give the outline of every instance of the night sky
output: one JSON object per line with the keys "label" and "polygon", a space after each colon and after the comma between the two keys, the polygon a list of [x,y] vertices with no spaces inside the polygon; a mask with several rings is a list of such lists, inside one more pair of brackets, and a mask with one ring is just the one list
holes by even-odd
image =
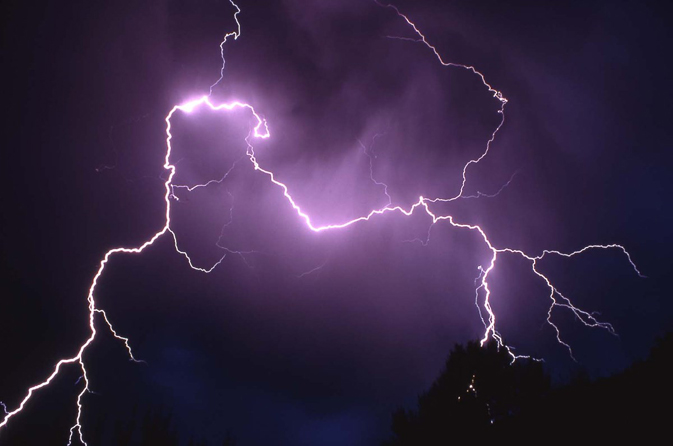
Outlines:
{"label": "night sky", "polygon": [[[109,433],[115,420],[129,420],[155,408],[170,414],[184,441],[193,436],[219,444],[229,430],[241,445],[373,445],[388,435],[391,411],[411,405],[438,375],[453,344],[481,338],[485,330],[475,303],[475,279],[492,254],[477,233],[438,222],[427,235],[431,220],[421,211],[408,218],[393,212],[337,231],[311,232],[268,177],[254,169],[246,154],[246,137],[254,123],[248,110],[213,113],[201,108],[172,117],[174,185],[193,185],[228,176],[222,181],[190,192],[178,187],[171,205],[171,227],[196,266],[207,269],[227,254],[210,275],[191,269],[167,233],[141,254],[113,256],[96,288],[96,301],[145,364],[130,363],[124,349],[97,318],[98,337],[84,356],[93,393],[84,397],[84,435],[95,426]],[[417,25],[446,61],[474,66],[507,100],[504,123],[484,160],[469,168],[464,196],[500,193],[497,197],[465,198],[432,208],[461,222],[480,225],[495,246],[515,248],[536,256],[546,249],[573,251],[590,244],[622,244],[646,278],[638,278],[621,251],[599,249],[571,259],[545,258],[538,266],[575,304],[614,326],[618,335],[582,326],[570,311],[556,308],[552,318],[575,353],[576,364],[545,320],[550,303],[545,285],[519,256],[502,255],[489,279],[498,331],[515,352],[543,358],[554,381],[563,382],[583,370],[593,377],[613,374],[646,355],[655,338],[673,327],[673,305],[666,283],[671,271],[671,96],[670,29],[662,2],[534,2],[401,0],[394,3]],[[2,8],[2,210],[0,214],[0,399],[13,411],[31,386],[45,379],[59,359],[73,356],[89,334],[86,294],[104,253],[115,246],[137,247],[162,228],[165,217],[166,116],[173,106],[203,96],[220,75],[222,36],[236,30],[235,9],[227,0],[165,0],[120,2],[4,2]],[[382,182],[394,204],[407,208],[420,197],[454,196],[460,188],[463,165],[481,154],[501,118],[500,103],[472,71],[443,66],[397,13],[370,0],[239,0],[241,36],[224,45],[225,69],[210,98],[215,103],[237,100],[251,104],[268,123],[271,138],[251,141],[258,161],[284,183],[315,225],[347,221],[389,204]],[[65,444],[76,413],[75,400],[82,386],[79,367],[67,366],[49,389],[38,391],[24,411],[10,421],[8,430],[20,444]]]}

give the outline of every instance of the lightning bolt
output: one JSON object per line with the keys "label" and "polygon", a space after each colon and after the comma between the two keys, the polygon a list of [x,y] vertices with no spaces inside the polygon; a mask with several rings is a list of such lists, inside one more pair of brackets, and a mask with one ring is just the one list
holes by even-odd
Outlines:
{"label": "lightning bolt", "polygon": [[[164,184],[165,219],[163,227],[138,247],[116,247],[105,253],[93,278],[87,294],[90,334],[72,357],[59,360],[48,377],[42,382],[31,387],[15,409],[10,410],[0,401],[5,416],[0,423],[0,430],[15,416],[21,412],[35,393],[51,384],[64,366],[75,364],[81,369],[84,386],[76,398],[77,414],[69,435],[68,446],[76,439],[86,446],[81,420],[84,396],[92,391],[83,356],[97,336],[97,320],[105,326],[116,339],[123,343],[131,361],[140,362],[134,355],[128,338],[117,333],[104,310],[98,307],[94,298],[97,285],[111,259],[122,254],[140,254],[162,237],[168,234],[172,237],[176,252],[185,258],[190,268],[208,274],[221,263],[227,254],[237,254],[245,261],[244,254],[253,253],[229,250],[217,243],[225,252],[218,261],[207,267],[197,266],[186,252],[179,247],[177,235],[171,228],[171,203],[180,200],[174,191],[182,189],[188,192],[217,183],[222,183],[240,160],[235,161],[231,167],[221,178],[190,186],[172,184],[177,168],[171,161],[172,146],[171,119],[177,113],[190,113],[198,108],[206,107],[215,112],[226,112],[241,108],[249,112],[254,125],[246,138],[247,148],[245,154],[255,171],[266,176],[270,182],[279,188],[285,200],[309,230],[315,232],[337,230],[375,219],[381,215],[391,213],[410,216],[416,212],[423,212],[431,218],[427,242],[429,242],[432,228],[438,223],[446,223],[457,229],[477,233],[491,253],[490,260],[484,265],[478,266],[479,275],[475,280],[475,303],[484,326],[484,333],[481,340],[482,345],[492,337],[500,347],[507,349],[513,360],[527,356],[515,354],[512,347],[506,345],[496,327],[496,316],[491,305],[492,292],[487,281],[501,255],[519,256],[529,262],[532,273],[545,283],[549,293],[550,304],[547,315],[547,322],[555,331],[558,342],[566,348],[574,359],[570,345],[563,340],[559,328],[552,320],[553,311],[558,308],[569,310],[586,326],[601,328],[615,334],[613,325],[598,320],[590,313],[577,307],[553,285],[552,281],[538,270],[538,263],[548,256],[574,257],[592,249],[614,249],[622,252],[637,275],[643,277],[627,250],[621,244],[590,245],[568,253],[547,249],[535,256],[518,249],[494,246],[481,226],[457,221],[450,215],[438,215],[431,210],[430,204],[440,202],[450,202],[463,198],[474,198],[464,194],[468,170],[487,156],[498,133],[505,121],[504,110],[508,100],[487,82],[484,75],[472,66],[444,61],[435,46],[431,45],[416,25],[394,5],[373,1],[380,6],[391,9],[419,36],[413,39],[393,36],[388,37],[423,44],[432,52],[441,65],[468,70],[480,78],[483,84],[499,103],[500,122],[490,136],[482,153],[467,162],[462,169],[462,183],[456,194],[447,198],[441,197],[428,198],[421,196],[410,207],[392,206],[387,184],[375,180],[371,147],[360,144],[369,160],[370,179],[383,190],[388,199],[388,205],[353,219],[324,225],[314,225],[311,218],[293,198],[287,185],[279,180],[271,170],[263,168],[256,158],[251,140],[271,138],[267,123],[252,105],[238,101],[216,104],[210,98],[214,88],[223,80],[225,67],[224,46],[230,38],[237,39],[241,36],[241,27],[238,17],[242,10],[232,0],[228,0],[235,9],[236,30],[225,35],[220,45],[222,64],[219,79],[209,87],[209,95],[173,107],[165,118],[166,128],[166,150],[163,167],[169,172]],[[299,277],[323,268],[323,264]],[[495,195],[511,182],[512,177]],[[476,196],[491,196],[479,192]],[[480,306],[480,295],[484,302]]]}

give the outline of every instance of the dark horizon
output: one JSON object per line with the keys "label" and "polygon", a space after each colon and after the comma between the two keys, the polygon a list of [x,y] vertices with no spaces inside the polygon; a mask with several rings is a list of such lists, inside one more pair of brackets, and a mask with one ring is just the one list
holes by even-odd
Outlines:
{"label": "dark horizon", "polygon": [[[656,338],[673,327],[665,280],[670,276],[671,212],[665,207],[671,189],[668,92],[670,35],[659,4],[597,1],[559,5],[419,1],[394,3],[423,33],[445,61],[475,67],[493,91],[471,70],[442,64],[396,11],[368,0],[256,2],[239,1],[241,37],[225,42],[223,78],[212,89],[212,103],[248,102],[269,126],[270,139],[247,138],[255,118],[245,108],[223,114],[202,107],[172,116],[174,185],[193,185],[227,177],[194,191],[173,188],[170,223],[180,247],[200,269],[217,265],[208,275],[190,268],[168,232],[139,255],[113,255],[95,289],[95,301],[145,364],[129,363],[124,344],[114,339],[97,313],[97,338],[84,355],[92,392],[84,397],[83,432],[103,413],[129,414],[133,407],[169,407],[179,432],[218,439],[232,431],[241,445],[377,444],[388,435],[391,413],[400,406],[409,407],[437,376],[453,345],[484,337],[484,293],[475,296],[475,281],[493,254],[477,232],[440,222],[431,227],[430,211],[482,229],[494,246],[518,249],[536,257],[546,250],[572,252],[591,245],[623,245],[645,278],[638,277],[621,249],[595,249],[571,258],[548,255],[536,265],[584,314],[615,328],[585,327],[568,308],[554,307],[552,320],[577,363],[546,320],[550,305],[548,288],[521,255],[501,252],[488,280],[497,332],[514,353],[542,358],[555,382],[566,382],[582,370],[593,378],[615,374],[647,355]],[[3,15],[5,110],[2,172],[5,206],[0,227],[2,279],[0,400],[14,411],[30,387],[46,379],[58,359],[73,357],[89,334],[86,296],[104,253],[116,246],[137,247],[164,225],[166,114],[175,106],[207,95],[221,72],[219,42],[237,28],[234,6],[225,0],[169,0],[140,5],[130,2],[101,5],[9,2]],[[77,367],[68,366],[11,424],[40,423],[66,444],[82,385]],[[262,168],[273,171],[315,226],[347,221],[391,204],[408,210],[420,197],[453,197],[460,188],[464,165],[482,154],[502,118],[496,90],[506,98],[505,119],[485,158],[469,168],[463,198],[405,216],[393,212],[338,230],[313,233],[270,178],[251,164],[249,141]]]}

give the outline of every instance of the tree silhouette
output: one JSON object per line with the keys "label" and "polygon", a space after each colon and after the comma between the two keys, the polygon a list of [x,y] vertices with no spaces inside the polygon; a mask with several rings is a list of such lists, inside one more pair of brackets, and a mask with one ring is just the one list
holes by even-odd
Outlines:
{"label": "tree silhouette", "polygon": [[229,430],[227,430],[223,441],[222,446],[236,446],[237,443],[235,438]]}
{"label": "tree silhouette", "polygon": [[555,431],[555,439],[570,439],[582,435],[583,439],[601,443],[625,441],[625,435],[636,436],[638,444],[654,444],[669,435],[670,415],[669,405],[673,397],[673,383],[670,378],[673,352],[673,334],[669,333],[658,339],[647,359],[636,362],[622,372],[607,378],[600,378],[594,381],[583,379],[556,389],[547,396],[541,404],[527,409],[509,423],[508,430],[512,432],[526,430],[537,435]]}
{"label": "tree silhouette", "polygon": [[494,431],[494,425],[520,412],[521,408],[531,404],[550,389],[550,380],[545,374],[540,363],[522,360],[512,363],[509,353],[492,342],[483,347],[476,342],[469,342],[466,347],[457,344],[448,358],[444,369],[428,391],[418,397],[418,410],[412,411],[401,409],[393,414],[392,428],[395,438],[383,444],[391,446],[423,446],[444,444],[466,436],[488,435]]}
{"label": "tree silhouette", "polygon": [[144,418],[142,426],[142,445],[178,446],[179,440],[177,431],[173,426],[171,413],[164,415],[162,410],[154,411],[148,410]]}
{"label": "tree silhouette", "polygon": [[457,345],[451,353],[441,374],[428,391],[419,397],[417,410],[408,411],[401,408],[393,414],[392,429],[395,438],[382,444],[389,446],[426,446],[443,445],[465,439],[481,444],[488,440],[517,438],[525,443],[532,438],[576,442],[605,444],[609,442],[624,442],[626,438],[637,438],[637,444],[654,444],[669,435],[670,403],[673,399],[673,382],[670,378],[673,349],[673,333],[669,333],[659,339],[646,360],[636,362],[627,369],[608,378],[590,379],[589,375],[581,375],[571,382],[552,389],[540,363],[518,360],[512,365],[506,351],[491,343],[483,348],[473,341],[465,347]]}

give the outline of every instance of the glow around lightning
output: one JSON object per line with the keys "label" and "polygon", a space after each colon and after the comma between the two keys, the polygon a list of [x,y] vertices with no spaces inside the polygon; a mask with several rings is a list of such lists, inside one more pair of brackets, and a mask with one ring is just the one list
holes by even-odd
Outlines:
{"label": "glow around lightning", "polygon": [[[614,328],[609,323],[600,321],[592,314],[577,307],[553,285],[552,281],[538,270],[538,262],[549,256],[572,257],[594,249],[612,249],[621,251],[637,274],[643,277],[625,248],[619,244],[599,245],[590,245],[569,253],[552,250],[546,250],[535,256],[517,249],[495,246],[480,226],[457,221],[450,215],[439,215],[431,210],[429,204],[439,202],[448,202],[464,198],[490,197],[499,194],[512,180],[513,176],[496,194],[490,195],[479,193],[475,196],[464,195],[469,167],[477,164],[487,156],[498,132],[505,122],[505,107],[507,99],[487,82],[483,74],[471,66],[444,61],[435,47],[429,43],[417,26],[395,6],[373,1],[383,8],[390,8],[413,29],[418,38],[390,37],[422,44],[429,49],[443,66],[464,69],[470,71],[480,78],[484,86],[500,103],[499,113],[501,120],[487,141],[484,151],[463,166],[461,186],[455,195],[448,197],[421,197],[409,207],[393,206],[387,185],[375,179],[372,158],[365,145],[359,142],[369,160],[370,180],[382,188],[388,200],[388,205],[353,219],[322,225],[315,225],[310,216],[293,197],[289,187],[278,179],[272,171],[264,168],[257,160],[251,140],[271,138],[271,134],[267,123],[251,104],[237,101],[218,104],[212,102],[210,95],[216,85],[222,81],[224,74],[224,47],[229,38],[238,39],[242,33],[238,15],[242,12],[233,0],[229,1],[236,10],[234,14],[236,30],[225,35],[220,47],[222,62],[219,79],[209,88],[209,95],[183,104],[174,106],[166,116],[166,151],[163,167],[169,172],[164,184],[165,220],[163,227],[144,243],[136,247],[116,247],[105,253],[93,278],[87,295],[90,335],[79,348],[74,356],[57,361],[50,375],[44,381],[29,388],[25,396],[14,409],[0,402],[5,416],[0,423],[0,429],[6,426],[12,418],[21,412],[36,392],[50,384],[65,365],[76,364],[81,370],[84,387],[77,396],[77,415],[69,434],[68,446],[76,438],[86,446],[81,419],[83,411],[83,396],[92,391],[83,356],[97,336],[97,321],[103,322],[112,335],[124,344],[132,361],[141,362],[133,354],[129,339],[117,333],[104,310],[98,307],[95,300],[95,291],[109,261],[118,254],[139,254],[168,233],[172,237],[176,252],[183,256],[191,268],[209,274],[229,253],[244,254],[223,248],[225,253],[218,261],[207,267],[196,265],[185,251],[180,249],[177,236],[171,228],[171,202],[179,199],[174,193],[175,189],[184,189],[190,192],[197,188],[206,187],[214,183],[221,183],[240,160],[236,161],[221,178],[190,186],[173,184],[176,167],[171,162],[172,145],[171,120],[176,113],[190,113],[199,108],[206,107],[215,112],[225,113],[237,109],[248,110],[254,123],[246,140],[248,148],[246,154],[255,171],[265,175],[271,183],[278,187],[283,197],[310,231],[317,232],[336,230],[375,219],[382,214],[392,213],[409,216],[416,212],[423,212],[433,219],[424,244],[429,243],[432,227],[436,224],[446,223],[457,229],[477,233],[491,252],[490,258],[486,264],[478,266],[479,275],[475,280],[475,303],[484,326],[484,331],[481,341],[482,345],[490,339],[494,339],[500,347],[506,348],[514,360],[523,355],[515,355],[510,347],[505,344],[502,335],[497,331],[496,316],[491,306],[492,293],[488,280],[500,257],[506,255],[519,256],[530,263],[531,272],[544,282],[548,290],[549,304],[547,322],[555,331],[558,342],[567,348],[572,357],[571,346],[563,341],[559,327],[551,320],[555,308],[564,308],[572,312],[580,322],[587,326],[601,328],[615,334]],[[326,265],[323,264],[298,277],[311,273]]]}

